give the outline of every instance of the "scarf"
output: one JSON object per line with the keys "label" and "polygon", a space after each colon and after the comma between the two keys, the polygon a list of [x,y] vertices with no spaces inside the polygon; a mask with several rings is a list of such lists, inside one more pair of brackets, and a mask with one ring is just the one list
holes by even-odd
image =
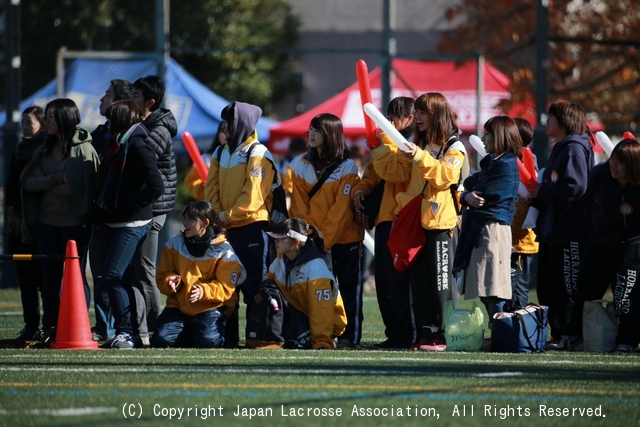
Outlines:
{"label": "scarf", "polygon": [[95,203],[102,209],[117,209],[118,194],[122,183],[123,170],[125,169],[127,155],[129,147],[129,137],[140,124],[136,123],[128,129],[124,135],[117,135],[114,141],[108,145],[105,160],[107,171],[102,189]]}
{"label": "scarf", "polygon": [[198,258],[204,256],[204,255],[211,244],[211,242],[214,237],[214,231],[212,226],[208,226],[203,236],[196,236],[189,238],[183,235],[184,241],[188,251],[191,255]]}

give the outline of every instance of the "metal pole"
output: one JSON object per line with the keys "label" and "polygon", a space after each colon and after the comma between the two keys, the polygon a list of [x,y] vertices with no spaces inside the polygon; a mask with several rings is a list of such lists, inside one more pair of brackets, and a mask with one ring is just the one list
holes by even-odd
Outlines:
{"label": "metal pole", "polygon": [[155,32],[156,52],[158,60],[158,75],[164,80],[166,80],[166,71],[170,48],[169,41],[169,29],[170,21],[169,17],[170,9],[170,0],[155,0]]}
{"label": "metal pole", "polygon": [[57,98],[63,98],[65,90],[64,83],[64,64],[65,54],[67,50],[65,46],[62,46],[58,51],[56,57],[56,86]]}
{"label": "metal pole", "polygon": [[396,53],[396,46],[395,39],[393,35],[393,30],[395,26],[395,0],[383,0],[383,55],[381,63],[381,111],[386,112],[387,105],[390,101],[391,91],[391,59]]}
{"label": "metal pole", "polygon": [[[0,179],[4,186],[7,173],[10,167],[11,157],[17,146],[20,135],[20,127],[19,123],[21,113],[20,109],[21,71],[21,40],[20,17],[20,0],[4,0],[6,41],[5,54],[5,87],[6,119],[3,131],[3,169]],[[5,265],[2,269],[2,287],[17,286],[17,274],[13,265]],[[3,238],[2,245],[5,252],[8,234],[6,225],[2,234]],[[3,212],[5,225],[7,220],[7,212]]]}
{"label": "metal pole", "polygon": [[547,119],[546,109],[547,105],[548,75],[548,6],[549,0],[538,0],[537,8],[536,31],[537,58],[536,67],[536,118],[537,122],[534,132],[534,139],[533,146],[537,159],[538,166],[541,168],[545,166],[549,156],[548,139],[545,126]]}
{"label": "metal pole", "polygon": [[477,59],[477,91],[476,106],[477,104],[476,113],[476,135],[482,136],[483,126],[484,123],[482,115],[482,103],[484,88],[484,82],[485,58],[483,54],[479,52]]}

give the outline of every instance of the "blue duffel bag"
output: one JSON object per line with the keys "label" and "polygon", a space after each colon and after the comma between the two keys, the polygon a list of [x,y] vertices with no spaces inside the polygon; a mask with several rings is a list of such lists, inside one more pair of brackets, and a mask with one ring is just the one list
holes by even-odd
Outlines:
{"label": "blue duffel bag", "polygon": [[510,312],[506,312],[496,313],[493,317],[491,337],[491,351],[495,352],[516,353],[529,353],[544,352],[548,331],[548,307],[534,304],[530,304],[520,309]]}

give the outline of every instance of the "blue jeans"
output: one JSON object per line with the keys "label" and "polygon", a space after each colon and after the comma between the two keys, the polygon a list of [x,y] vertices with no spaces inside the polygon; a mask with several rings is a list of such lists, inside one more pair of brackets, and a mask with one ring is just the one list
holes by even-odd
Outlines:
{"label": "blue jeans", "polygon": [[157,319],[156,330],[155,334],[151,338],[151,343],[153,347],[184,347],[207,348],[218,348],[222,346],[224,342],[224,334],[226,319],[226,312],[225,307],[215,308],[193,316],[186,315],[176,308],[166,308]]}
{"label": "blue jeans", "polygon": [[[37,231],[38,241],[38,249],[40,254],[57,255],[64,255],[66,251],[67,240],[75,240],[80,261],[80,265],[85,292],[87,307],[87,311],[90,303],[90,290],[84,273],[87,259],[87,248],[90,237],[90,227],[86,225],[60,227],[39,223]],[[64,260],[42,260],[43,285],[42,289],[43,311],[43,329],[57,326],[61,286],[63,275]]]}
{"label": "blue jeans", "polygon": [[105,229],[107,226],[103,224],[93,225],[91,240],[89,244],[89,262],[94,281],[94,308],[96,320],[95,327],[95,331],[99,334],[108,338],[113,338],[115,334],[113,313],[112,315],[108,292],[105,288],[102,279],[102,269],[107,249],[105,246]]}
{"label": "blue jeans", "polygon": [[117,334],[124,332],[133,335],[133,329],[131,321],[131,313],[136,308],[132,306],[132,301],[136,304],[133,295],[133,289],[131,281],[133,277],[131,263],[133,256],[140,244],[142,239],[148,234],[151,227],[151,221],[145,225],[137,227],[125,227],[113,228],[106,225],[105,230],[104,246],[106,249],[105,256],[102,266],[102,283],[108,292],[114,319],[114,327]]}

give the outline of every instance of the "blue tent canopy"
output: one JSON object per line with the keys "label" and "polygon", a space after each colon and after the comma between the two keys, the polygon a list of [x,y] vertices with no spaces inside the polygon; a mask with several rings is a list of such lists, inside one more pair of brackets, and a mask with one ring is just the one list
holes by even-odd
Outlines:
{"label": "blue tent canopy", "polygon": [[[220,114],[222,110],[229,102],[216,94],[199,82],[172,59],[167,63],[165,106],[173,112],[178,124],[178,135],[174,143],[174,150],[178,155],[186,152],[182,144],[181,137],[183,132],[188,131],[194,136],[201,150],[208,148],[221,121]],[[100,100],[113,79],[124,79],[132,82],[141,77],[157,73],[157,63],[152,60],[115,61],[111,60],[77,59],[65,70],[65,97],[73,99],[80,110],[82,121],[79,125],[91,131],[106,120],[99,113]],[[50,101],[56,98],[56,82],[55,79],[20,104],[21,111],[32,105],[39,105],[43,107]],[[258,122],[257,129],[259,138],[263,143],[269,140],[269,127],[277,123],[264,117]],[[3,113],[0,117],[0,127],[4,124],[6,117]]]}

